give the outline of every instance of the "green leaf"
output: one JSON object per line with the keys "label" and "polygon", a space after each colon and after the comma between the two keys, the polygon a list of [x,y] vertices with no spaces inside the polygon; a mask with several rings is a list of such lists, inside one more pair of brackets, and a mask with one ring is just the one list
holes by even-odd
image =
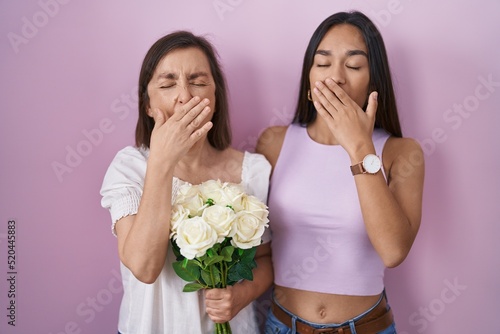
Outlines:
{"label": "green leaf", "polygon": [[200,279],[208,286],[211,287],[213,286],[212,279],[210,275],[210,271],[207,269],[201,271],[201,275]]}
{"label": "green leaf", "polygon": [[[217,287],[217,286],[221,281],[221,274],[219,269],[215,266],[212,266],[204,270],[201,271],[201,279],[209,286],[213,288]],[[211,272],[210,270],[211,267]]]}
{"label": "green leaf", "polygon": [[254,260],[257,248],[258,247],[252,247],[254,248],[246,249],[244,250],[242,255],[241,256],[241,261],[245,263],[249,263],[253,260]]}
{"label": "green leaf", "polygon": [[219,269],[216,266],[212,266],[212,270],[214,279],[214,286],[217,287],[217,286],[221,281],[221,273]]}
{"label": "green leaf", "polygon": [[255,260],[253,260],[250,262],[246,264],[252,269],[256,268],[257,266],[257,264]]}
{"label": "green leaf", "polygon": [[205,286],[201,284],[197,283],[189,283],[185,285],[183,289],[183,292],[194,292],[199,290],[205,288]]}
{"label": "green leaf", "polygon": [[223,260],[227,262],[233,261],[232,260],[232,256],[235,248],[232,246],[227,246],[222,249],[221,254],[223,256]]}
{"label": "green leaf", "polygon": [[216,256],[209,258],[205,261],[204,262],[205,267],[207,267],[213,264],[221,262],[224,260],[224,257],[220,255],[216,255]]}
{"label": "green leaf", "polygon": [[202,269],[204,269],[203,263],[199,260],[198,259],[197,259],[190,260],[191,263],[195,265],[196,265]]}
{"label": "green leaf", "polygon": [[232,286],[236,284],[237,282],[238,284],[238,281],[234,281],[229,279],[227,281],[227,286]]}
{"label": "green leaf", "polygon": [[238,272],[240,276],[244,279],[251,281],[253,280],[253,275],[252,268],[249,266],[242,263],[241,263],[238,269]]}
{"label": "green leaf", "polygon": [[215,204],[213,199],[212,198],[208,198],[205,203],[210,206],[214,205]]}
{"label": "green leaf", "polygon": [[184,265],[184,261],[179,261],[172,263],[173,268],[177,275],[182,279],[189,282],[195,281],[199,279],[200,275],[200,268],[197,264],[190,260],[188,260]]}
{"label": "green leaf", "polygon": [[240,262],[241,263],[236,263],[234,266],[229,269],[228,274],[228,280],[230,281],[234,281],[236,282],[242,279],[246,279],[252,281],[253,279],[253,275],[252,270],[249,266],[245,264]]}
{"label": "green leaf", "polygon": [[214,252],[218,254],[219,251],[221,247],[221,244],[219,243],[215,243],[217,244],[213,244],[215,245],[210,248],[214,251],[212,252]]}

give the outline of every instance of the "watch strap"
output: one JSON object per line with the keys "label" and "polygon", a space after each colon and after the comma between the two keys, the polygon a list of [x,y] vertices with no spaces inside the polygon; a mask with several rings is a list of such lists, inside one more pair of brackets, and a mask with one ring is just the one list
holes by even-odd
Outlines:
{"label": "watch strap", "polygon": [[365,172],[364,168],[363,167],[362,162],[361,162],[351,166],[350,167],[353,177],[355,175],[361,174],[364,174]]}

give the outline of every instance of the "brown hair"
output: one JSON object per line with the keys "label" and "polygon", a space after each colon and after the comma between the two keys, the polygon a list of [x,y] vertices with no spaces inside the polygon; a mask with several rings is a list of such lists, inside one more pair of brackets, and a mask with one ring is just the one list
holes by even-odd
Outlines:
{"label": "brown hair", "polygon": [[150,117],[147,113],[149,106],[149,99],[147,87],[159,62],[171,51],[193,47],[200,49],[207,57],[215,84],[215,97],[216,99],[215,108],[212,119],[213,126],[210,130],[207,135],[210,144],[218,150],[222,150],[228,147],[231,143],[231,133],[229,123],[229,118],[227,92],[225,79],[218,60],[218,56],[214,48],[204,37],[196,36],[190,32],[184,31],[176,31],[161,38],[153,44],[147,53],[143,61],[139,77],[138,93],[139,109],[139,114],[136,128],[135,137],[136,147],[146,146],[148,149],[150,145],[151,134],[154,126],[154,119]]}

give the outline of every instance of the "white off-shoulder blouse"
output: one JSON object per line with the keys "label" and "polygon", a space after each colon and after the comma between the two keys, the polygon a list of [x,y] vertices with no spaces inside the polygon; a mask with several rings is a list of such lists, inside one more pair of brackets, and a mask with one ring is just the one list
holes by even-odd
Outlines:
{"label": "white off-shoulder blouse", "polygon": [[[136,279],[129,269],[120,263],[124,293],[119,314],[118,330],[123,334],[153,333],[157,334],[168,333],[179,333],[202,334],[214,332],[214,325],[206,313],[204,303],[204,295],[200,292],[182,293],[183,286],[187,283],[179,278],[175,273],[171,265],[175,260],[173,252],[169,249],[164,267],[156,281],[151,284],[145,284]],[[102,200],[100,205],[110,210],[112,232],[116,237],[115,224],[120,218],[137,213],[143,189],[149,150],[144,148],[139,148],[128,146],[117,153],[106,173],[101,189]],[[245,152],[242,167],[241,183],[247,193],[255,196],[265,203],[267,199],[271,166],[263,155]],[[231,322],[233,333],[259,333],[258,326],[253,303],[241,311]],[[177,190],[184,182],[174,177],[172,187],[173,199]],[[271,238],[268,228],[263,237],[263,243],[269,242]]]}

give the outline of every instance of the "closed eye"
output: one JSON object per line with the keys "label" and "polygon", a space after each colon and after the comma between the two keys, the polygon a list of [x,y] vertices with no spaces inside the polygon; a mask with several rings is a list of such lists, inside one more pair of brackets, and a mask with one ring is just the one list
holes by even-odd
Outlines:
{"label": "closed eye", "polygon": [[331,65],[329,64],[317,64],[317,67],[328,67]]}
{"label": "closed eye", "polygon": [[176,85],[174,84],[166,84],[159,87],[162,89],[172,88],[172,87]]}
{"label": "closed eye", "polygon": [[349,66],[345,66],[348,68],[354,70],[358,70],[362,67]]}

